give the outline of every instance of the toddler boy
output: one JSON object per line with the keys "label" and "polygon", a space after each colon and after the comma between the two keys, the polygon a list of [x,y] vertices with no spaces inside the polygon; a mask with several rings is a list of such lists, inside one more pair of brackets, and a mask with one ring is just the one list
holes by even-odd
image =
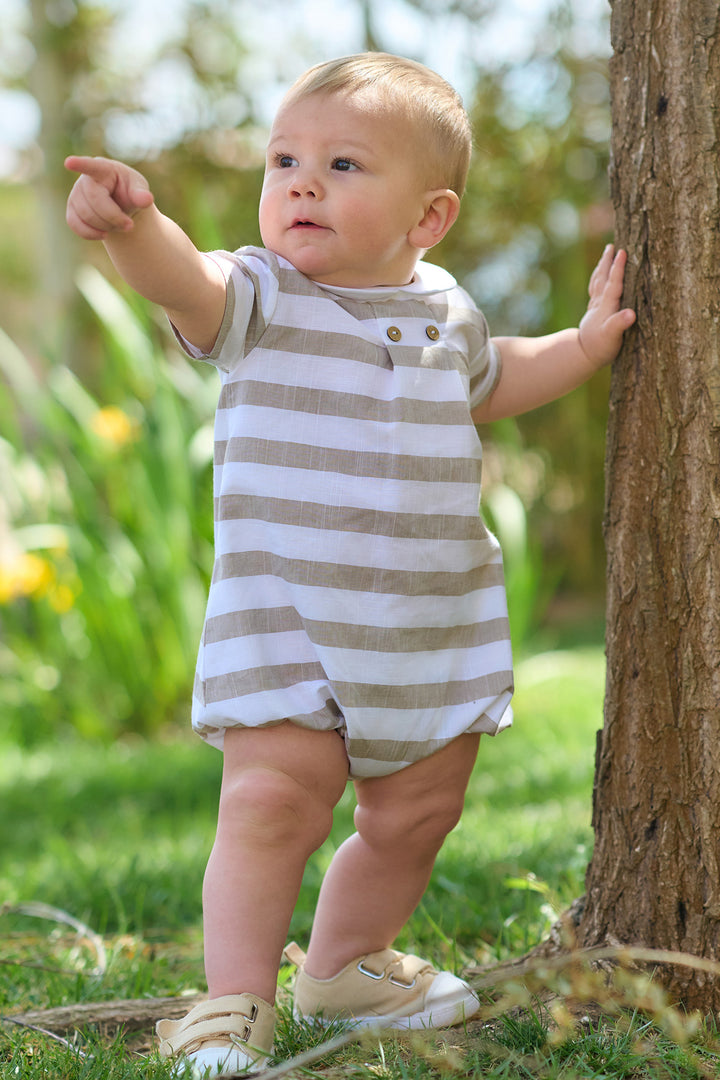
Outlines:
{"label": "toddler boy", "polygon": [[282,102],[270,135],[259,216],[264,247],[201,254],[178,226],[159,212],[142,174],[108,159],[70,157],[66,166],[80,175],[68,200],[68,223],[82,238],[102,240],[116,268],[135,290],[164,308],[185,350],[219,368],[222,384],[216,420],[215,489],[216,559],[195,684],[192,725],[225,754],[218,827],[204,882],[205,955],[209,1000],[179,1022],[160,1022],[161,1051],[198,1070],[239,1070],[271,1054],[277,972],[307,858],[323,843],[348,777],[355,781],[357,831],[338,849],[324,878],[306,958],[297,952],[296,1014],[405,1028],[450,1026],[474,1014],[478,999],[464,981],[390,947],[424,892],[437,852],[459,819],[481,732],[493,734],[510,723],[512,676],[501,554],[479,518],[481,448],[474,424],[521,413],[569,392],[614,358],[635,314],[620,307],[625,256],[607,248],[590,281],[590,305],[578,328],[535,339],[490,339],[484,318],[447,272],[420,260],[447,233],[457,218],[471,151],[470,124],[457,94],[443,79],[417,63],[384,54],[364,54],[318,65],[299,79]]}

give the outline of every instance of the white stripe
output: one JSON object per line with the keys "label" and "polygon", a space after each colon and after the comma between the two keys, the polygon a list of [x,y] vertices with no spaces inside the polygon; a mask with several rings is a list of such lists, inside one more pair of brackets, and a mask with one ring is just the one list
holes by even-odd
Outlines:
{"label": "white stripe", "polygon": [[509,670],[510,656],[507,640],[470,648],[448,649],[441,652],[386,653],[340,648],[318,647],[316,652],[332,682],[350,682],[363,685],[384,686],[403,686],[407,684],[430,684],[472,680],[479,672]]}
{"label": "white stripe", "polygon": [[425,541],[413,538],[393,537],[308,528],[245,519],[234,536],[231,528],[223,529],[218,536],[217,555],[234,552],[266,550],[283,557],[391,569],[424,571],[429,568],[443,572],[466,572],[481,564],[500,562],[498,545],[494,539]]}
{"label": "white stripe", "polygon": [[234,721],[247,726],[255,726],[291,716],[315,712],[323,708],[326,700],[332,696],[327,682],[318,682],[251,694],[238,699],[216,702],[203,706],[195,700],[193,704],[193,725],[222,726]]}
{"label": "white stripe", "polygon": [[445,482],[389,480],[366,476],[355,477],[344,474],[252,464],[229,462],[223,466],[222,490],[250,495],[254,494],[264,496],[271,493],[274,498],[287,499],[337,506],[411,514],[424,513],[460,515],[478,518],[478,489],[476,485]]}
{"label": "white stripe", "polygon": [[[389,369],[362,362],[353,363],[346,358],[322,357],[310,357],[302,353],[276,352],[259,348],[246,359],[237,373],[239,382],[245,379],[262,381],[266,379],[278,385],[372,397],[385,402],[405,397],[417,401],[450,403],[459,401],[459,371],[422,367],[398,367]],[[237,381],[231,376],[225,382]]]}
{"label": "white stripe", "polygon": [[322,621],[397,628],[462,626],[506,616],[507,609],[504,586],[498,586],[474,591],[458,597],[394,596],[392,604],[388,604],[386,595],[349,590],[329,589],[288,584],[271,576],[259,576],[224,580],[222,589],[212,589],[207,613],[208,617],[239,611],[294,605],[302,617]]}
{"label": "white stripe", "polygon": [[233,434],[266,439],[271,432],[273,438],[285,438],[291,442],[302,442],[315,446],[350,450],[359,447],[374,452],[388,452],[392,450],[405,454],[426,457],[430,452],[445,456],[479,458],[481,453],[480,442],[472,426],[440,425],[406,422],[402,424],[402,447],[392,442],[394,424],[378,421],[296,412],[271,407],[238,405],[234,410],[217,409],[216,438],[226,442]]}
{"label": "white stripe", "polygon": [[238,639],[232,639],[205,645],[204,678],[208,679],[234,673],[275,666],[281,655],[283,664],[310,663],[319,659],[332,682],[351,682],[358,685],[393,686],[469,681],[480,671],[509,669],[509,650],[506,640],[468,649],[446,650],[442,652],[386,653],[340,648],[314,647],[303,631],[289,631],[282,633],[242,637],[242,650],[238,650]]}
{"label": "white stripe", "polygon": [[205,645],[204,656],[204,678],[206,679],[278,664],[280,657],[283,664],[310,663],[318,661],[318,652],[308,638],[304,631],[289,631],[272,634],[244,636],[240,639],[234,638]]}

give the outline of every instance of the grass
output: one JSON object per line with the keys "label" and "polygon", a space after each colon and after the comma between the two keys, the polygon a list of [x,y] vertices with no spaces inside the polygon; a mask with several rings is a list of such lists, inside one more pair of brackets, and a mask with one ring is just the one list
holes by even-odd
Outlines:
{"label": "grass", "polygon": [[[79,1002],[170,995],[204,990],[201,959],[200,882],[213,834],[221,756],[192,738],[178,732],[151,740],[125,737],[110,747],[75,739],[23,749],[11,743],[1,748],[0,783],[4,812],[0,821],[0,892],[6,904],[0,911],[0,1013]],[[603,658],[599,646],[532,657],[519,663],[515,730],[484,742],[468,794],[465,817],[443,849],[425,899],[404,932],[401,945],[457,969],[519,957],[540,940],[559,913],[581,892],[591,842],[590,807],[595,732],[601,721]],[[457,1075],[498,1078],[690,1078],[717,1075],[720,1055],[716,1027],[700,1025],[691,1040],[671,1038],[641,1013],[560,1030],[540,999],[530,998],[521,1010],[504,1005],[492,1021],[423,1040],[389,1039],[345,1049],[313,1066],[325,1075],[399,1080]],[[84,1080],[170,1076],[167,1064],[136,1056],[137,1043],[86,1032],[76,1042],[86,1055],[34,1032],[6,1025],[0,1035],[0,1076]],[[317,886],[334,849],[351,828],[352,799],[349,789],[339,808],[332,836],[309,864],[291,933],[302,942],[307,938]],[[32,899],[64,909],[102,934],[109,959],[104,976],[95,975],[95,952],[65,926],[11,912],[10,907]],[[277,1045],[280,1059],[307,1049],[318,1035],[291,1020],[284,991]]]}

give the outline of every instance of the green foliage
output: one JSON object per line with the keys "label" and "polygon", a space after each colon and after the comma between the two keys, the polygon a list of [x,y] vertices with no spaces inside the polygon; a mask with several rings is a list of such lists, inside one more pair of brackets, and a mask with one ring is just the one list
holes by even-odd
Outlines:
{"label": "green foliage", "polygon": [[0,554],[0,705],[17,739],[33,741],[70,725],[87,736],[113,737],[120,731],[155,731],[174,718],[179,705],[187,706],[212,557],[211,424],[217,390],[213,376],[206,378],[166,345],[146,310],[131,307],[98,273],[87,266],[80,276],[80,288],[103,328],[104,361],[93,392],[70,369],[60,366],[41,376],[8,338],[0,338],[0,366],[13,392],[14,407],[6,405],[0,415],[0,503],[7,521]]}

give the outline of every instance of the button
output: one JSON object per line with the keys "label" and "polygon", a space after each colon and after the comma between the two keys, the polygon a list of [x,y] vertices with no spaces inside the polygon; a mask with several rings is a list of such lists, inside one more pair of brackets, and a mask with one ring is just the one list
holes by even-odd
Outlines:
{"label": "button", "polygon": [[429,339],[433,341],[437,341],[440,335],[439,330],[437,326],[431,324],[426,327],[426,334]]}
{"label": "button", "polygon": [[389,339],[395,342],[400,341],[402,334],[399,328],[395,326],[388,327],[386,332]]}

